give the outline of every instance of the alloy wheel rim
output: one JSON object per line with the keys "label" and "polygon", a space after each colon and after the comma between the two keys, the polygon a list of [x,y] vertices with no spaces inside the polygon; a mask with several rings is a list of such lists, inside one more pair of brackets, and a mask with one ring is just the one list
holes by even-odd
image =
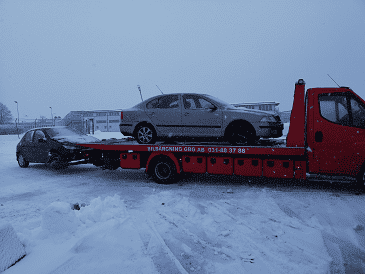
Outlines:
{"label": "alloy wheel rim", "polygon": [[143,143],[147,143],[151,141],[152,137],[152,131],[147,127],[142,127],[139,131],[138,133],[139,137],[139,138]]}

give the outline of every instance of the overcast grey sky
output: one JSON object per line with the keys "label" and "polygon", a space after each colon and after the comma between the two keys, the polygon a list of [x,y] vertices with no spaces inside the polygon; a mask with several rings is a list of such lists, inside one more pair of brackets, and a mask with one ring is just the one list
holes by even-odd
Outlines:
{"label": "overcast grey sky", "polygon": [[120,109],[131,107],[141,101],[137,86],[141,86],[144,100],[160,93],[156,85],[165,93],[188,92],[207,93],[231,103],[265,101],[277,101],[281,110],[289,110],[292,106],[294,83],[300,78],[305,79],[307,87],[336,86],[326,74],[330,74],[340,85],[348,86],[365,99],[365,0],[285,0],[281,1],[263,0],[250,1],[236,0],[81,0],[0,0],[0,102],[4,103],[16,118],[16,105],[13,101],[18,101],[20,117],[38,118],[42,115],[50,117],[50,105],[54,114],[62,117],[72,110]]}

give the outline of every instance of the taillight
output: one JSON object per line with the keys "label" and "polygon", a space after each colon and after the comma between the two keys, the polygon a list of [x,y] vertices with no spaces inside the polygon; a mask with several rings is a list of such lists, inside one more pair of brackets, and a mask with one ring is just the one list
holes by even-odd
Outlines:
{"label": "taillight", "polygon": [[123,112],[121,112],[121,117],[120,115],[122,121],[123,119]]}

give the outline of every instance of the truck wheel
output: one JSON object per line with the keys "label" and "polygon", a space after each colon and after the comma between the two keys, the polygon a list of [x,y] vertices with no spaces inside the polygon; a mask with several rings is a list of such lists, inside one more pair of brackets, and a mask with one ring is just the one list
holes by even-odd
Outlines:
{"label": "truck wheel", "polygon": [[228,137],[228,142],[232,145],[250,145],[254,143],[256,138],[256,134],[246,125],[242,124],[237,124],[239,125],[232,126],[229,132]]}
{"label": "truck wheel", "polygon": [[177,173],[175,165],[172,161],[171,159],[167,158],[163,157],[165,158],[159,158],[153,161],[151,168],[150,173],[155,181],[160,184],[171,184],[175,182],[176,182],[177,177]]}
{"label": "truck wheel", "polygon": [[136,136],[135,137],[138,143],[143,144],[154,144],[156,139],[156,134],[154,130],[151,126],[147,125],[142,125],[140,126],[139,126],[136,132]]}
{"label": "truck wheel", "polygon": [[18,164],[21,168],[25,168],[29,166],[29,162],[25,160],[22,154],[19,154],[17,158]]}
{"label": "truck wheel", "polygon": [[53,154],[50,158],[48,162],[45,164],[49,167],[53,169],[62,169],[67,167],[67,164],[62,158],[59,154]]}

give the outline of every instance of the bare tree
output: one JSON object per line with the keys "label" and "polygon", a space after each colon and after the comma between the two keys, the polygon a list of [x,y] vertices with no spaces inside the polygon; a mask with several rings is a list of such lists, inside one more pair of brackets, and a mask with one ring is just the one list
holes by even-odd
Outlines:
{"label": "bare tree", "polygon": [[12,122],[13,118],[11,112],[4,104],[0,103],[0,124],[7,124],[11,122]]}

